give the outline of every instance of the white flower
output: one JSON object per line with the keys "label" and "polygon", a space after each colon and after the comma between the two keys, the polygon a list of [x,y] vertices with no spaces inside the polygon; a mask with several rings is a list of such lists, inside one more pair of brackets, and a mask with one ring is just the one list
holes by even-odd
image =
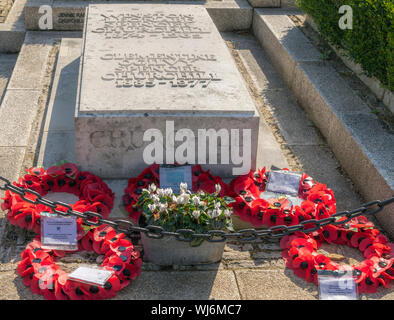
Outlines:
{"label": "white flower", "polygon": [[148,190],[150,193],[154,193],[155,192],[157,188],[155,184],[153,184],[153,183],[149,185]]}
{"label": "white flower", "polygon": [[168,204],[166,203],[162,204],[164,203],[160,203],[159,206],[159,212],[161,212],[166,211],[166,210],[168,206]]}
{"label": "white flower", "polygon": [[198,210],[194,210],[192,214],[196,220],[200,217],[200,211]]}
{"label": "white flower", "polygon": [[231,215],[231,211],[227,209],[225,209],[224,212],[225,215],[228,219]]}
{"label": "white flower", "polygon": [[215,210],[210,210],[208,211],[208,215],[213,219],[217,218],[218,217],[219,217],[222,212],[222,211],[218,209],[213,209]]}
{"label": "white flower", "polygon": [[214,204],[214,208],[219,209],[221,207],[221,203],[220,202],[216,202],[215,200]]}
{"label": "white flower", "polygon": [[220,184],[215,184],[216,194],[219,194],[221,192],[221,188]]}
{"label": "white flower", "polygon": [[200,204],[200,198],[198,196],[194,196],[192,199],[194,205],[196,205],[196,206]]}
{"label": "white flower", "polygon": [[200,201],[199,205],[201,206],[205,206],[205,202],[204,201]]}
{"label": "white flower", "polygon": [[155,212],[156,208],[156,205],[154,204],[149,204],[148,207],[151,212]]}
{"label": "white flower", "polygon": [[187,183],[180,183],[180,193],[183,194],[187,192]]}
{"label": "white flower", "polygon": [[186,193],[184,193],[180,195],[177,199],[177,203],[180,204],[185,204],[189,202],[190,198],[190,194]]}
{"label": "white flower", "polygon": [[201,190],[199,190],[198,193],[200,196],[204,196],[205,194],[205,192]]}
{"label": "white flower", "polygon": [[168,188],[164,189],[164,194],[168,197],[169,197],[173,194],[173,190],[171,188]]}
{"label": "white flower", "polygon": [[158,195],[154,194],[153,194],[151,198],[154,202],[156,205],[160,203],[160,199]]}
{"label": "white flower", "polygon": [[164,190],[159,188],[158,190],[157,188],[157,194],[160,198],[164,196],[165,195]]}

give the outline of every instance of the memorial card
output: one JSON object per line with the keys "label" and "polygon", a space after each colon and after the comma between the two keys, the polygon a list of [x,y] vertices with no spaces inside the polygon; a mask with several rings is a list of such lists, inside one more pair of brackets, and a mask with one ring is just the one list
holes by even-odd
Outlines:
{"label": "memorial card", "polygon": [[192,169],[190,165],[186,165],[184,166],[160,166],[160,188],[171,188],[174,193],[180,193],[180,183],[187,183],[188,189],[191,190],[192,188]]}
{"label": "memorial card", "polygon": [[73,251],[78,250],[77,237],[77,232],[76,217],[63,217],[47,212],[41,212],[41,242],[44,249],[62,250]]}
{"label": "memorial card", "polygon": [[352,270],[348,271],[340,271],[322,270],[318,270],[318,276],[319,296],[320,300],[358,300],[357,292],[357,288],[352,274]]}
{"label": "memorial card", "polygon": [[294,172],[282,170],[276,171],[270,171],[269,178],[266,187],[266,191],[270,191],[293,196],[297,197],[298,195],[299,185],[301,177],[301,173]]}
{"label": "memorial card", "polygon": [[102,287],[104,287],[105,284],[112,275],[114,273],[113,271],[96,268],[94,268],[87,266],[83,266],[79,267],[70,274],[69,275],[69,279],[75,281],[85,283],[91,285],[96,285]]}

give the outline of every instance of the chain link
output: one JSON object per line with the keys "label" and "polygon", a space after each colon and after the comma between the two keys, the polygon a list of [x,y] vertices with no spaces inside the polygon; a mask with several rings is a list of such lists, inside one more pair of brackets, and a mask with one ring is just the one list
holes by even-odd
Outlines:
{"label": "chain link", "polygon": [[[178,241],[190,242],[196,239],[202,238],[209,242],[223,242],[229,239],[245,242],[250,242],[260,238],[279,238],[298,231],[305,233],[310,233],[318,230],[322,227],[330,224],[335,225],[345,224],[354,218],[363,215],[371,215],[380,212],[384,207],[394,203],[394,196],[382,201],[376,200],[365,204],[360,208],[350,211],[344,211],[335,213],[331,216],[320,220],[316,219],[312,219],[303,221],[299,224],[290,226],[282,225],[274,226],[270,228],[261,230],[251,229],[245,229],[235,232],[227,233],[221,230],[211,230],[206,233],[195,233],[190,229],[179,229],[174,232],[165,231],[162,226],[149,225],[145,227],[135,226],[131,221],[125,220],[105,220],[101,214],[91,211],[81,212],[73,210],[70,205],[59,201],[51,201],[42,197],[38,192],[27,188],[23,188],[13,185],[10,181],[5,178],[0,176],[0,181],[4,181],[4,185],[0,185],[0,190],[8,190],[19,195],[24,200],[32,204],[41,204],[51,208],[53,212],[63,216],[67,216],[71,215],[82,219],[84,223],[89,226],[98,226],[105,224],[110,226],[120,233],[124,233],[130,237],[134,236],[138,233],[144,233],[147,237],[155,239],[161,239],[165,236],[174,236]],[[67,211],[61,210],[62,207],[67,209]],[[344,216],[347,219],[341,220]]]}

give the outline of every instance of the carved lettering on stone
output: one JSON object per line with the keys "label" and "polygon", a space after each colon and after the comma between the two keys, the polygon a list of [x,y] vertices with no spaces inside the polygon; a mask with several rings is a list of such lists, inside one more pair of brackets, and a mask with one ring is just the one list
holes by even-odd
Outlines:
{"label": "carved lettering on stone", "polygon": [[115,129],[113,130],[98,130],[90,133],[90,143],[96,148],[100,149],[104,148],[108,148],[121,149],[127,151],[132,151],[142,147],[143,143],[137,144],[135,140],[141,141],[141,139],[136,139],[135,136],[136,135],[134,131],[130,131],[121,129]]}
{"label": "carved lettering on stone", "polygon": [[100,56],[103,61],[116,61],[117,63],[113,71],[102,76],[102,80],[107,81],[113,81],[116,87],[133,87],[137,88],[142,87],[153,87],[163,85],[169,85],[172,87],[188,87],[192,88],[198,86],[205,88],[213,81],[221,81],[217,74],[204,69],[196,65],[196,62],[204,62],[207,64],[216,60],[215,56],[211,54],[164,54],[164,53],[144,55],[134,54],[123,54],[110,53]]}
{"label": "carved lettering on stone", "polygon": [[103,25],[93,30],[94,33],[103,33],[106,39],[117,38],[121,38],[125,39],[130,38],[142,38],[146,37],[159,38],[186,38],[201,39],[203,35],[212,32],[199,26],[198,27],[194,15],[188,14],[166,14],[159,12],[146,14],[136,13],[129,13],[113,15],[101,15],[103,19],[101,21]]}

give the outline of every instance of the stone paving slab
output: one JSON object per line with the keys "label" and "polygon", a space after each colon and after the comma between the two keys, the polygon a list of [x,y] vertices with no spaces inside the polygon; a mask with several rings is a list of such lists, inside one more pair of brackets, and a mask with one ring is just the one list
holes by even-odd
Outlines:
{"label": "stone paving slab", "polygon": [[8,82],[10,78],[17,59],[17,55],[15,54],[0,54],[0,105],[1,105]]}
{"label": "stone paving slab", "polygon": [[115,300],[155,300],[153,299],[162,300],[166,299],[171,300],[205,300],[209,299],[220,300],[239,300],[240,298],[236,281],[233,271],[206,271],[190,272],[186,271],[176,272],[146,272],[142,273],[130,286],[119,292]]}
{"label": "stone paving slab", "polygon": [[11,146],[15,147],[26,146],[28,142],[29,135],[25,133],[30,133],[32,122],[34,119],[37,108],[38,99],[40,95],[40,91],[36,90],[12,90],[8,89],[5,95],[0,111],[0,118],[2,122],[0,133],[0,146]]}
{"label": "stone paving slab", "polygon": [[251,300],[313,300],[317,299],[317,287],[313,284],[308,283],[304,280],[293,275],[293,271],[286,269],[285,271],[281,270],[236,270],[235,273],[242,299]]}

